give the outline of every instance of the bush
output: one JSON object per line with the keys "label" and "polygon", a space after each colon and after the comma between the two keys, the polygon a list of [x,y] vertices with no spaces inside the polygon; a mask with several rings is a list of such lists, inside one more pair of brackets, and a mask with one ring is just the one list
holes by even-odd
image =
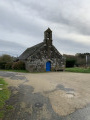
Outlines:
{"label": "bush", "polygon": [[6,62],[0,62],[0,69],[5,69],[5,66]]}
{"label": "bush", "polygon": [[74,66],[76,62],[76,60],[66,60],[66,66],[67,68],[71,67],[75,67]]}
{"label": "bush", "polygon": [[12,67],[13,63],[11,62],[5,64],[5,69],[9,70],[13,68]]}
{"label": "bush", "polygon": [[25,63],[21,61],[17,61],[19,62],[14,62],[12,66],[12,69],[15,70],[25,70]]}
{"label": "bush", "polygon": [[9,62],[12,62],[13,61],[13,57],[12,57],[9,55],[3,55],[1,56],[0,57],[0,62],[7,62],[5,63]]}

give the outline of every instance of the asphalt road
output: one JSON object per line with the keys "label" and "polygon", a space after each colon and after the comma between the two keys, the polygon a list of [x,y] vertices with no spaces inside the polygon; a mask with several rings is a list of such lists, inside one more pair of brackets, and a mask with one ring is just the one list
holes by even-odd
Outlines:
{"label": "asphalt road", "polygon": [[[10,99],[7,101],[6,102],[7,105],[12,105],[13,107],[13,109],[7,111],[3,120],[90,120],[90,110],[89,97],[84,93],[86,92],[90,93],[89,88],[90,90],[88,83],[90,75],[84,74],[63,73],[56,73],[28,74],[22,73],[6,72],[0,71],[0,76],[5,78],[5,79],[9,84],[9,89],[10,89],[12,94],[11,95]],[[73,81],[72,83],[72,87],[70,87],[69,83],[72,79],[72,78],[76,76],[75,80],[78,82]],[[83,81],[84,75],[86,79],[86,75],[87,76],[86,83],[87,83],[85,86],[85,81],[84,79]],[[77,97],[77,93],[78,94],[80,93],[83,95]],[[81,102],[82,100],[82,104],[80,105],[80,109],[78,103]],[[84,85],[85,89],[82,89],[82,85]],[[75,105],[73,108],[74,103],[72,103],[76,101]],[[82,77],[82,82],[81,79],[81,75]],[[70,96],[65,96],[65,95],[69,95]],[[82,99],[80,102],[80,98]],[[56,79],[54,82],[55,77]],[[65,77],[66,79],[64,82]],[[79,81],[76,80],[80,79],[79,80]],[[84,90],[88,89],[87,90],[87,91]],[[71,79],[70,81],[68,80]],[[84,99],[82,98],[85,97]],[[61,79],[62,77],[62,81]]]}

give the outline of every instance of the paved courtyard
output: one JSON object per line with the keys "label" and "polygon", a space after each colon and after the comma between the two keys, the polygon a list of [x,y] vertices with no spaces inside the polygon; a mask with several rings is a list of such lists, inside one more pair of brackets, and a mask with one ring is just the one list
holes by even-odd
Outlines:
{"label": "paved courtyard", "polygon": [[2,120],[90,120],[90,74],[75,73],[63,72],[42,73],[30,74],[32,73],[22,73],[6,72],[0,71],[0,76],[5,78],[6,81],[9,85],[9,87],[12,93],[10,99],[5,103],[13,106],[13,110],[9,111],[5,114],[5,118]]}

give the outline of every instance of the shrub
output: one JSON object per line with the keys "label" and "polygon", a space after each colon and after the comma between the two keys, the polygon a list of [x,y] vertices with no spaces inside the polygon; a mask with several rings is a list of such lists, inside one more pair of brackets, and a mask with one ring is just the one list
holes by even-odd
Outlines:
{"label": "shrub", "polygon": [[19,62],[14,62],[12,66],[12,69],[17,70],[25,70],[25,63],[21,61],[17,61]]}
{"label": "shrub", "polygon": [[74,66],[76,62],[76,60],[68,60],[70,59],[66,60],[66,65],[67,69],[69,67],[74,67]]}
{"label": "shrub", "polygon": [[8,69],[12,69],[12,67],[13,63],[11,62],[5,64],[5,69],[10,70]]}
{"label": "shrub", "polygon": [[13,57],[12,57],[9,55],[3,55],[1,56],[0,57],[0,62],[7,62],[5,63],[9,62],[12,62],[13,61]]}
{"label": "shrub", "polygon": [[0,62],[0,69],[5,69],[5,66],[6,62]]}

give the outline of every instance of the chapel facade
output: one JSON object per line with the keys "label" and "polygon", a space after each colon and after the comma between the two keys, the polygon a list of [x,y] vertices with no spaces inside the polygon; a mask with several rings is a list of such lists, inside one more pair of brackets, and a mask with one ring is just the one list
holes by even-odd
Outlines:
{"label": "chapel facade", "polygon": [[25,62],[26,67],[26,71],[27,70],[31,72],[35,72],[35,71],[39,72],[48,71],[56,71],[63,70],[64,68],[64,61],[63,57],[55,47],[53,44],[52,36],[52,32],[50,28],[48,28],[44,33],[44,38],[43,42],[40,43],[32,47],[28,48],[19,56],[19,60]]}

